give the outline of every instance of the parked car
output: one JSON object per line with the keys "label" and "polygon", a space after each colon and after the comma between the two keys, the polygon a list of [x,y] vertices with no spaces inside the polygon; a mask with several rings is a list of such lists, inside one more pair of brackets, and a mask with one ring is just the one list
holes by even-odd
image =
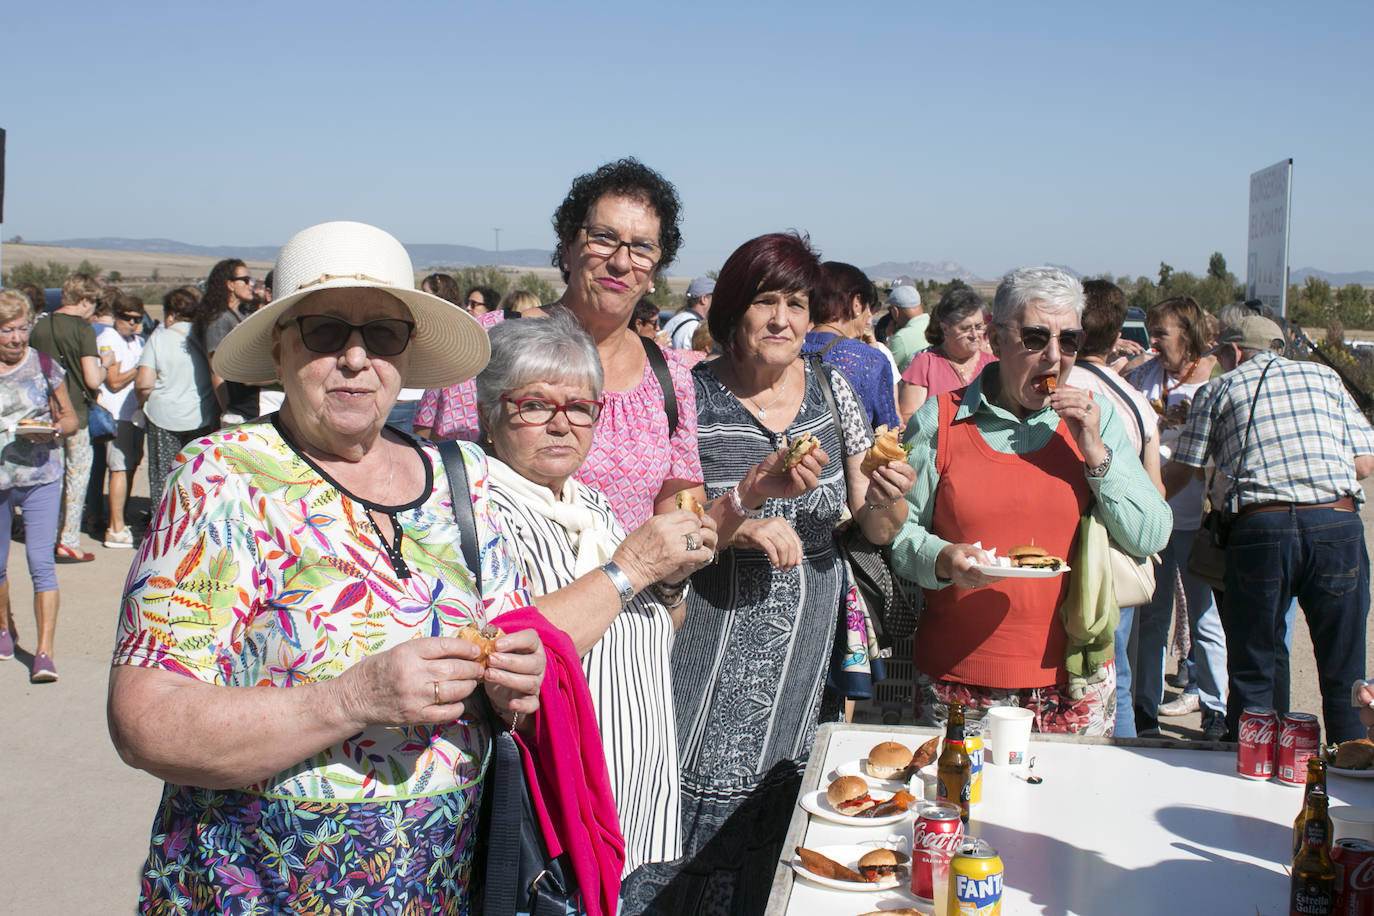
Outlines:
{"label": "parked car", "polygon": [[1145,326],[1145,311],[1137,307],[1129,307],[1122,329],[1122,337],[1137,343],[1145,349],[1150,349],[1150,341],[1148,332]]}

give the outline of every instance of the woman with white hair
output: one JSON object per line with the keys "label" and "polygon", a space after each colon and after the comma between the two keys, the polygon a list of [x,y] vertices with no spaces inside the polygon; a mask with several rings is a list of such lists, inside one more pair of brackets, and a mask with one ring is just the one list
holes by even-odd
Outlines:
{"label": "woman with white hair", "polygon": [[1111,537],[1126,552],[1141,557],[1160,549],[1168,538],[1171,513],[1149,480],[1110,406],[1101,406],[1083,389],[1057,385],[1072,367],[1081,341],[1082,284],[1059,268],[1021,268],[1005,276],[997,290],[989,339],[1000,361],[989,365],[964,390],[944,393],[921,405],[908,442],[918,479],[909,492],[910,512],[892,547],[895,568],[924,587],[927,604],[916,633],[916,720],[931,725],[952,701],[979,709],[1008,704],[1033,709],[1036,730],[1109,736],[1114,718],[1114,679],[1110,644],[1084,690],[1068,690],[1067,635],[1058,611],[1069,586],[1065,575],[1032,579],[999,577],[986,571],[992,549],[1003,555],[1016,546],[1033,544],[1062,559],[1073,556],[1079,522],[1096,501]]}
{"label": "woman with white hair", "polygon": [[[681,508],[654,516],[627,534],[603,493],[573,477],[587,457],[604,403],[604,375],[595,343],[570,315],[556,312],[547,319],[504,322],[490,331],[492,358],[477,380],[477,403],[491,454],[492,506],[514,545],[513,555],[527,577],[538,608],[548,620],[568,634],[589,684],[626,851],[623,872],[632,888],[636,869],[650,863],[671,861],[682,856],[678,761],[669,661],[674,631],[683,618],[687,576],[711,562],[716,548],[716,529],[711,517]],[[627,915],[639,911],[629,903],[621,909]]]}

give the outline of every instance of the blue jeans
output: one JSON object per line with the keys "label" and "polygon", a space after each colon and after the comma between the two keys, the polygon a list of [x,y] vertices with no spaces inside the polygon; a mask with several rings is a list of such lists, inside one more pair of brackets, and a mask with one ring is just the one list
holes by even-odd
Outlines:
{"label": "blue jeans", "polygon": [[1186,563],[1196,530],[1174,529],[1166,547],[1160,551],[1160,563],[1156,569],[1156,590],[1151,602],[1138,608],[1139,630],[1134,687],[1134,699],[1139,722],[1146,725],[1157,725],[1158,707],[1163,697],[1165,659],[1169,640],[1169,627],[1174,605],[1174,581],[1176,569],[1181,573],[1193,646],[1190,656],[1202,706],[1201,726],[1206,727],[1227,712],[1227,639],[1210,587],[1187,572]]}
{"label": "blue jeans", "polygon": [[1114,737],[1137,737],[1132,686],[1132,640],[1135,617],[1135,607],[1120,607],[1120,621],[1114,633],[1114,648],[1116,675],[1116,703]]}
{"label": "blue jeans", "polygon": [[1243,514],[1234,525],[1228,545],[1222,613],[1230,654],[1230,694],[1226,720],[1231,733],[1236,733],[1241,710],[1249,706],[1273,707],[1282,714],[1288,711],[1288,692],[1277,689],[1275,674],[1287,669],[1285,616],[1292,598],[1296,597],[1307,619],[1317,665],[1327,743],[1365,737],[1365,730],[1349,700],[1352,681],[1363,677],[1366,646],[1366,615],[1370,604],[1369,565],[1362,524],[1357,513],[1323,508],[1290,509]]}

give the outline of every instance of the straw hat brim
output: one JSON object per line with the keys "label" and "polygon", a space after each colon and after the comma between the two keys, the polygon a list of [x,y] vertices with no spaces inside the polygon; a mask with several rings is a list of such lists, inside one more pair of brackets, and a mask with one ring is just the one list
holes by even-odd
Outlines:
{"label": "straw hat brim", "polygon": [[416,388],[444,388],[475,377],[486,365],[490,356],[490,345],[484,328],[463,309],[443,299],[418,290],[361,282],[355,278],[322,283],[275,300],[252,314],[235,327],[222,341],[213,356],[212,365],[216,374],[227,380],[248,384],[268,384],[278,380],[278,369],[272,356],[272,330],[291,307],[312,293],[333,288],[375,288],[394,296],[408,308],[417,326],[408,347],[409,362],[402,380],[402,386]]}

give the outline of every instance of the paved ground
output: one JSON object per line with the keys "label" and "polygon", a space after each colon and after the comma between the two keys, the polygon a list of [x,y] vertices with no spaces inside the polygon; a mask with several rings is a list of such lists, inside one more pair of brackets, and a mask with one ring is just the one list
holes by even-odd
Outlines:
{"label": "paved ground", "polygon": [[[122,588],[133,551],[105,549],[87,538],[86,547],[98,556],[91,564],[58,566],[63,599],[55,655],[61,678],[55,685],[29,685],[26,651],[0,664],[0,707],[5,734],[0,749],[4,777],[0,789],[0,913],[108,914],[132,912],[137,897],[140,866],[146,853],[149,829],[160,792],[160,782],[123,764],[110,745],[105,720],[105,698],[109,658]],[[1293,709],[1319,712],[1314,665],[1305,626],[1301,626],[1293,643]],[[9,558],[8,575],[13,586],[20,647],[29,650],[33,644],[32,600],[21,545],[16,545]],[[1163,721],[1166,735],[1187,738],[1201,737],[1197,715]],[[1374,519],[1374,509],[1364,512],[1367,538]]]}

